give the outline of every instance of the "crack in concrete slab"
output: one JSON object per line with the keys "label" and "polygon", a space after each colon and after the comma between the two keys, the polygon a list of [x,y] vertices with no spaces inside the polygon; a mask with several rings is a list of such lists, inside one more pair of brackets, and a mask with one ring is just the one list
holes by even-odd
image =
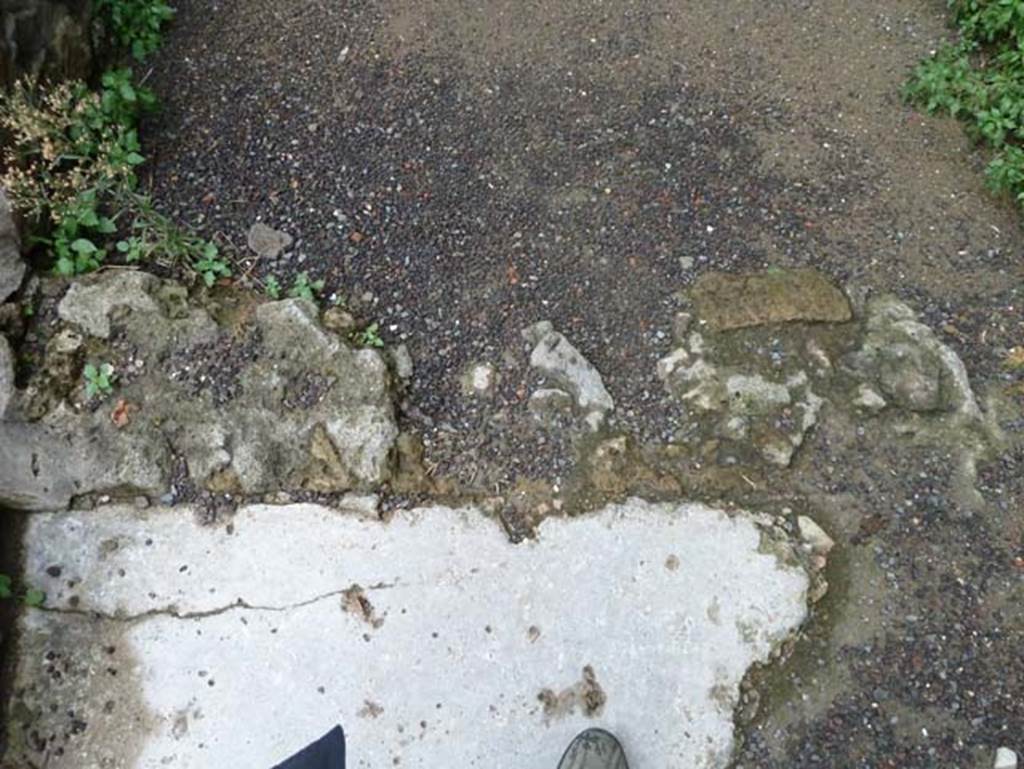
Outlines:
{"label": "crack in concrete slab", "polygon": [[[53,607],[47,606],[29,607],[37,611],[53,614],[86,617],[121,624],[136,624],[156,617],[166,617],[178,620],[199,620],[217,616],[238,610],[277,613],[298,610],[335,597],[342,598],[353,589],[353,584],[342,588],[326,592],[302,601],[281,605],[267,605],[253,604],[241,598],[228,605],[200,611],[181,612],[174,606],[161,607],[134,614],[127,615],[91,609],[79,609],[68,607]],[[381,582],[360,587],[365,591],[372,591],[390,589],[398,586],[398,582],[387,583]]]}

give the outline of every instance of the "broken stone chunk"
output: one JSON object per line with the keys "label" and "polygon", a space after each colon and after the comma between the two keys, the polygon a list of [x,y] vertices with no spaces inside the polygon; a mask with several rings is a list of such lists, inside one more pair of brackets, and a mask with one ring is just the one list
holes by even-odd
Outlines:
{"label": "broken stone chunk", "polygon": [[402,381],[408,381],[412,379],[414,371],[414,365],[412,357],[408,349],[407,345],[403,343],[389,349],[388,352],[395,375]]}
{"label": "broken stone chunk", "polygon": [[566,417],[571,415],[574,402],[572,396],[563,390],[552,388],[540,388],[529,397],[528,408],[533,416],[543,424],[550,426],[555,424],[560,417]]}
{"label": "broken stone chunk", "polygon": [[60,428],[39,422],[29,423],[0,422],[0,506],[21,510],[54,510],[66,508],[73,497],[100,490],[110,490],[125,494],[158,495],[166,486],[172,460],[165,441],[151,431],[118,431],[112,427],[106,432],[82,429],[68,414]]}
{"label": "broken stone chunk", "polygon": [[[45,413],[43,421],[25,425],[0,422],[0,504],[17,509],[64,509],[72,498],[90,494],[161,497],[171,485],[173,464],[183,462],[191,483],[201,490],[252,495],[302,489],[336,492],[373,487],[391,478],[397,433],[388,366],[379,350],[357,349],[322,327],[316,306],[300,298],[261,304],[241,329],[220,327],[205,309],[156,301],[160,289],[177,286],[137,272],[107,272],[81,280],[67,293],[58,310],[64,319],[94,337],[108,337],[121,312],[133,313],[120,331],[133,348],[132,359],[119,365],[115,399],[100,400],[95,409],[72,410],[58,405]],[[58,361],[80,386],[82,335],[75,329],[57,333],[46,355],[51,370]],[[139,404],[130,421],[112,417],[118,403]],[[106,358],[102,343],[87,341],[100,361]],[[142,360],[163,363],[143,366]]]}
{"label": "broken stone chunk", "polygon": [[58,305],[58,316],[64,321],[74,324],[91,336],[103,339],[109,338],[111,331],[111,320],[113,316],[128,312],[159,313],[160,307],[151,295],[161,286],[160,280],[153,275],[136,271],[101,273],[80,279],[73,283]]}
{"label": "broken stone chunk", "polygon": [[887,405],[887,401],[871,387],[865,384],[861,384],[858,388],[857,393],[857,397],[853,400],[854,405],[867,411],[876,412],[883,410]]}
{"label": "broken stone chunk", "polygon": [[997,751],[994,765],[994,769],[1017,769],[1018,765],[1018,757],[1016,752],[1006,747],[1000,747]]}
{"label": "broken stone chunk", "polygon": [[931,329],[916,320],[916,316],[908,306],[893,297],[880,297],[868,302],[867,334],[861,349],[849,358],[849,366],[876,387],[897,406],[914,412],[955,412],[972,421],[980,421],[981,414],[963,362],[953,350],[939,340]]}
{"label": "broken stone chunk", "polygon": [[780,467],[788,467],[792,461],[796,447],[792,439],[779,431],[769,427],[765,427],[760,430],[753,443],[759,450],[764,460]]}
{"label": "broken stone chunk", "polygon": [[731,412],[739,414],[756,415],[768,414],[789,405],[792,401],[789,389],[784,385],[768,381],[759,375],[737,375],[729,376],[726,382],[726,390],[729,400],[729,408]]}
{"label": "broken stone chunk", "polygon": [[728,400],[722,379],[717,368],[703,359],[698,359],[691,365],[674,367],[665,380],[666,389],[671,395],[703,412],[720,410]]}
{"label": "broken stone chunk", "polygon": [[497,383],[497,372],[492,364],[484,363],[477,363],[471,365],[465,372],[462,378],[462,388],[464,393],[469,396],[484,397],[492,393]]}
{"label": "broken stone chunk", "polygon": [[325,328],[341,335],[347,334],[355,329],[357,325],[356,320],[352,314],[342,308],[336,307],[332,307],[325,311],[323,315],[323,324]]}
{"label": "broken stone chunk", "polygon": [[716,272],[703,275],[693,286],[692,297],[698,314],[715,332],[763,325],[790,322],[845,322],[852,319],[852,311],[847,297],[821,273],[812,269],[786,269],[746,275],[734,275]]}
{"label": "broken stone chunk", "polygon": [[799,516],[797,521],[800,534],[801,537],[814,553],[825,556],[833,549],[835,543],[832,539],[814,520],[807,516]]}
{"label": "broken stone chunk", "polygon": [[289,234],[272,228],[261,222],[256,222],[251,227],[247,235],[247,243],[250,249],[261,258],[270,259],[275,259],[286,249],[292,245],[293,239]]}
{"label": "broken stone chunk", "polygon": [[897,343],[879,349],[876,360],[878,383],[885,394],[892,398],[897,405],[910,410],[923,412],[940,410],[943,404],[941,394],[941,365],[936,356],[921,348],[901,343]]}
{"label": "broken stone chunk", "polygon": [[726,440],[749,444],[766,462],[782,467],[789,466],[797,449],[802,445],[808,432],[816,425],[824,400],[812,391],[808,375],[803,370],[791,375],[784,383],[771,381],[760,374],[743,372],[733,368],[723,370],[708,362],[701,354],[704,350],[703,339],[695,332],[691,337],[690,351],[680,348],[658,362],[658,376],[662,379],[669,394],[698,411],[702,418],[710,417],[715,422],[709,426],[715,435]]}
{"label": "broken stone chunk", "polygon": [[535,343],[530,359],[531,366],[560,385],[573,396],[577,407],[583,414],[586,421],[592,429],[598,428],[609,411],[614,410],[614,403],[604,384],[599,372],[562,334],[554,330],[549,322],[543,321],[526,330],[523,335]]}
{"label": "broken stone chunk", "polygon": [[657,366],[657,376],[661,381],[665,381],[681,366],[687,365],[690,361],[690,354],[686,349],[681,347],[659,360]]}
{"label": "broken stone chunk", "polygon": [[681,344],[685,342],[689,330],[693,319],[692,314],[688,312],[679,312],[675,314],[673,321],[673,338],[676,342]]}

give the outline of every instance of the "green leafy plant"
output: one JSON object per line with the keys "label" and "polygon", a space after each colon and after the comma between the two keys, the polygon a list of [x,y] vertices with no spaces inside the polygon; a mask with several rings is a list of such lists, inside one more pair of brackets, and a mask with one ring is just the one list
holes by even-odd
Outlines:
{"label": "green leafy plant", "polygon": [[362,347],[383,348],[385,343],[379,334],[379,323],[372,323],[364,329],[353,334],[353,341],[358,345]]}
{"label": "green leafy plant", "polygon": [[99,213],[95,190],[86,190],[62,208],[51,238],[38,238],[34,240],[50,244],[56,258],[55,269],[61,275],[70,276],[96,270],[106,255],[106,249],[99,245],[104,237],[116,231],[116,225],[113,220]]}
{"label": "green leafy plant", "polygon": [[[37,217],[50,216],[56,225],[81,195],[90,191],[97,195],[104,191],[136,185],[134,167],[143,162],[134,123],[148,99],[142,99],[137,91],[133,103],[125,100],[119,85],[93,92],[82,82],[61,83],[42,90],[36,80],[19,80],[7,93],[0,93],[0,126],[10,135],[3,152],[4,174],[0,179],[14,205],[25,214]],[[125,70],[116,75],[119,79],[130,71]]]}
{"label": "green leafy plant", "polygon": [[[135,168],[144,162],[137,131],[140,115],[156,107],[156,96],[137,82],[130,68],[105,71],[95,92],[82,82],[61,83],[43,88],[35,79],[20,80],[8,93],[0,93],[0,131],[10,137],[0,157],[1,183],[14,207],[24,214],[34,234],[31,241],[48,247],[58,274],[71,277],[98,269],[112,252],[126,261],[193,269],[208,287],[233,273],[217,246],[158,213],[149,197],[138,192]],[[98,9],[125,45],[140,44],[146,53],[158,42],[159,26],[170,17],[170,8],[160,0],[99,0]]]}
{"label": "green leafy plant", "polygon": [[220,258],[218,246],[211,242],[207,242],[203,247],[201,257],[193,263],[193,267],[201,276],[206,286],[213,286],[217,279],[221,277],[230,277],[232,273],[226,262]]}
{"label": "green leafy plant", "polygon": [[0,180],[14,206],[37,224],[34,241],[46,244],[53,254],[57,273],[70,276],[97,269],[108,253],[103,242],[117,230],[113,217],[105,214],[111,199],[136,187],[135,168],[144,161],[134,125],[141,111],[152,107],[155,100],[150,92],[132,85],[132,72],[126,69],[106,72],[100,92],[91,92],[83,82],[61,83],[43,91],[35,80],[20,80],[7,94],[0,94],[0,125],[10,137],[1,157],[5,170]]}
{"label": "green leafy plant", "polygon": [[0,573],[0,599],[4,599],[19,598],[25,605],[33,607],[41,606],[45,603],[46,595],[43,591],[35,588],[27,588],[23,593],[19,595],[15,592],[12,578],[8,575]]}
{"label": "green leafy plant", "polygon": [[[157,106],[156,96],[151,90],[140,86],[135,82],[133,70],[129,68],[107,70],[101,77],[100,104],[99,119],[103,122],[115,123],[127,128],[134,128],[140,114],[153,111]],[[95,114],[92,119],[96,120]]]}
{"label": "green leafy plant", "polygon": [[995,190],[1013,195],[1024,206],[1024,0],[950,0],[953,21],[960,31],[960,41],[944,45],[934,56],[918,65],[904,89],[906,97],[931,113],[945,113],[964,121],[969,132],[976,140],[988,146],[993,152],[986,174],[989,185]]}
{"label": "green leafy plant", "polygon": [[275,276],[271,275],[265,278],[263,282],[265,293],[272,299],[276,300],[280,298],[281,292],[281,287],[278,280]]}
{"label": "green leafy plant", "polygon": [[291,287],[288,292],[288,296],[292,298],[303,298],[311,301],[316,302],[318,294],[323,290],[325,283],[322,279],[311,281],[310,280],[307,272],[303,271],[297,275]]}
{"label": "green leafy plant", "polygon": [[97,0],[94,6],[95,10],[116,42],[122,46],[140,61],[159,48],[162,38],[161,27],[174,16],[174,10],[163,0]]}
{"label": "green leafy plant", "polygon": [[85,365],[83,372],[86,396],[90,398],[98,395],[103,396],[107,395],[113,390],[113,382],[116,378],[115,369],[111,363],[103,363],[98,366],[90,363]]}

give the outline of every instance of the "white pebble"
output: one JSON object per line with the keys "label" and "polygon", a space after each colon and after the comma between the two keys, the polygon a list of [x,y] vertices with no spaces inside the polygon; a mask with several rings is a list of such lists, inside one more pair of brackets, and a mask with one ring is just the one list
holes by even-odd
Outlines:
{"label": "white pebble", "polygon": [[999,747],[996,753],[994,769],[1017,769],[1018,765],[1018,757],[1016,752],[1006,747]]}

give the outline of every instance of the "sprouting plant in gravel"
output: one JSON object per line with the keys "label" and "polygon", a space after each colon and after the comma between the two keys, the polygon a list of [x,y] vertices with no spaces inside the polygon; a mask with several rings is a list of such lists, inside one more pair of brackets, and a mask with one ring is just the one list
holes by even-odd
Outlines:
{"label": "sprouting plant in gravel", "polygon": [[221,277],[230,277],[232,273],[227,263],[220,257],[217,245],[208,241],[203,248],[201,257],[192,265],[202,278],[206,286],[213,286],[217,279]]}
{"label": "sprouting plant in gravel", "polygon": [[303,271],[297,275],[291,287],[288,292],[288,296],[292,298],[301,298],[316,302],[318,294],[323,290],[325,283],[322,279],[311,281],[310,280],[307,272]]}
{"label": "sprouting plant in gravel", "polygon": [[102,363],[98,366],[89,362],[83,369],[83,376],[85,380],[85,388],[86,396],[90,398],[107,395],[113,390],[113,382],[116,377],[115,370],[111,363]]}
{"label": "sprouting plant in gravel", "polygon": [[114,40],[140,61],[159,48],[162,38],[161,27],[174,16],[174,10],[163,0],[98,0],[94,5],[95,11]]}
{"label": "sprouting plant in gravel", "polygon": [[218,277],[231,277],[231,271],[216,245],[172,221],[156,209],[149,197],[133,191],[122,191],[115,199],[114,205],[128,222],[121,228],[125,235],[116,245],[117,250],[128,263],[158,264],[167,268],[188,267],[198,272],[207,285],[212,285]]}
{"label": "sprouting plant in gravel", "polygon": [[43,605],[45,602],[46,596],[44,592],[35,588],[27,588],[20,596],[15,593],[12,579],[9,575],[0,573],[0,599],[9,599],[17,597],[26,605],[35,607]]}
{"label": "sprouting plant in gravel", "polygon": [[939,49],[934,56],[918,65],[905,88],[907,98],[932,113],[945,113],[962,120],[973,137],[994,150],[987,171],[987,180],[994,190],[1011,194],[1024,206],[1024,0],[949,0],[953,19],[960,32],[960,39]]}
{"label": "sprouting plant in gravel", "polygon": [[372,323],[364,329],[353,334],[353,340],[358,346],[363,347],[382,348],[385,344],[379,333],[379,323]]}
{"label": "sprouting plant in gravel", "polygon": [[270,298],[276,300],[280,298],[281,292],[281,287],[278,280],[275,276],[271,275],[264,279],[263,283],[265,292]]}
{"label": "sprouting plant in gravel", "polygon": [[116,247],[126,261],[132,263],[141,261],[150,264],[161,264],[168,267],[185,266],[194,270],[207,286],[212,286],[220,277],[231,277],[232,273],[229,265],[220,254],[218,246],[174,224],[154,210],[144,214],[138,214],[133,217],[129,236],[117,242]]}

